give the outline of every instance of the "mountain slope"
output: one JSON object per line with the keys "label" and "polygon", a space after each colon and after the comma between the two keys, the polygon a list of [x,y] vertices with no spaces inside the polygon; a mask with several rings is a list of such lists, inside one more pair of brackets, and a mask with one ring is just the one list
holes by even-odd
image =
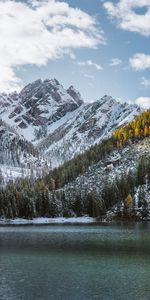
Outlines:
{"label": "mountain slope", "polygon": [[0,115],[2,119],[12,126],[13,125],[17,127],[19,132],[23,134],[25,138],[32,142],[35,140],[41,138],[38,135],[37,131],[43,127],[47,130],[51,125],[65,116],[66,114],[75,110],[82,104],[82,100],[80,94],[71,87],[66,91],[62,86],[56,79],[43,81],[39,79],[32,83],[27,85],[19,94],[15,93],[8,95],[9,96],[2,94],[0,97]]}
{"label": "mountain slope", "polygon": [[[5,191],[0,191],[0,216],[4,216],[8,218],[18,217],[27,218],[31,218],[40,216],[45,217],[54,217],[59,216],[68,217],[72,217],[87,215],[102,218],[106,216],[108,220],[115,218],[123,220],[150,220],[150,138],[144,138],[122,148],[111,150],[109,154],[95,164],[91,161],[91,165],[85,170],[87,171],[82,170],[82,175],[75,176],[75,180],[71,181],[68,176],[68,180],[72,182],[64,183],[60,182],[59,174],[61,170],[54,170],[48,177],[36,181],[32,179],[24,181],[16,182],[13,188],[8,185]],[[65,164],[64,171],[68,172]],[[72,161],[66,163],[72,165]],[[59,189],[55,186],[59,184]],[[10,208],[6,209],[6,204]],[[10,200],[10,191],[11,193],[11,203]],[[87,162],[83,160],[85,165]],[[3,201],[5,196],[5,204]],[[63,186],[60,188],[60,183]],[[54,176],[56,176],[54,181]],[[17,207],[16,205],[17,198]]]}
{"label": "mountain slope", "polygon": [[67,90],[55,79],[51,80],[47,79],[43,81],[39,79],[34,82],[26,86],[19,94],[15,93],[8,95],[4,94],[0,95],[0,115],[1,119],[11,126],[13,126],[19,135],[23,135],[25,139],[33,143],[37,150],[51,160],[51,166],[54,167],[59,165],[70,159],[89,148],[93,144],[98,143],[112,134],[113,130],[119,126],[128,122],[141,112],[141,109],[135,105],[130,105],[126,103],[122,104],[111,97],[106,95],[99,100],[91,103],[84,103],[80,94],[72,85]]}
{"label": "mountain slope", "polygon": [[41,174],[41,171],[47,163],[39,153],[34,147],[33,144],[28,141],[22,136],[18,134],[14,128],[8,125],[0,119],[0,169],[2,172],[2,176],[4,176],[6,181],[13,178],[13,177],[17,177],[29,175],[33,172],[34,172],[36,176],[37,174]]}
{"label": "mountain slope", "polygon": [[130,105],[126,103],[122,104],[118,102],[110,96],[105,96],[98,101],[88,104],[83,104],[69,120],[64,124],[55,129],[53,132],[43,139],[41,143],[38,143],[37,147],[40,151],[44,151],[51,159],[53,166],[57,166],[68,160],[72,158],[79,153],[83,152],[91,146],[101,141],[110,136],[114,130],[119,126],[128,122],[134,119],[142,110],[138,106],[134,105]]}

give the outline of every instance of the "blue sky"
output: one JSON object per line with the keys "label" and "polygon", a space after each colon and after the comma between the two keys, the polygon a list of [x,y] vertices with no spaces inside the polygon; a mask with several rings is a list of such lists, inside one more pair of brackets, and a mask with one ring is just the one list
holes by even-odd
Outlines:
{"label": "blue sky", "polygon": [[[66,88],[72,84],[79,90],[86,101],[91,101],[101,98],[104,94],[108,94],[118,99],[125,101],[135,102],[142,105],[150,106],[150,0],[132,1],[127,0],[113,1],[91,0],[76,0],[56,1],[52,0],[42,1],[10,1],[5,0],[1,5],[0,12],[6,19],[8,26],[7,31],[5,24],[0,22],[0,30],[7,36],[5,44],[0,52],[6,50],[2,63],[0,59],[0,65],[4,71],[5,79],[0,75],[0,90],[4,89],[9,90],[18,89],[22,86],[38,78],[57,78]],[[43,12],[46,29],[42,34],[41,39],[40,54],[35,52],[33,48],[28,49],[28,45],[34,43],[35,35],[35,28],[32,21],[35,16],[30,14],[40,8],[40,17]],[[54,9],[52,17],[59,20],[55,26],[49,22],[50,15],[49,13],[45,19],[44,10],[49,3],[49,10]],[[66,34],[60,43],[61,36],[57,32],[65,29],[73,30],[72,40],[71,33],[68,33],[69,45],[66,46]],[[25,12],[27,27],[20,19],[18,22],[18,14]],[[48,30],[51,35],[51,31],[56,32],[55,37],[58,35],[58,40],[50,36],[46,39],[45,39]],[[78,40],[77,31],[86,34],[86,41],[82,36],[79,45]],[[64,14],[67,15],[67,21],[62,18],[62,4],[68,3],[68,6],[63,6]],[[42,30],[39,25],[36,17],[36,25],[40,31]],[[12,12],[11,20],[7,11]],[[36,39],[36,43],[40,43],[40,37]],[[27,40],[26,34],[29,39],[29,32],[31,35],[31,39]],[[53,43],[58,43],[58,46],[53,47]],[[16,28],[20,28],[20,32],[16,32]],[[50,42],[52,44],[50,49],[49,47]],[[77,7],[81,11],[76,11]],[[74,24],[70,19],[74,19]],[[33,57],[29,54],[33,52]],[[80,22],[79,16],[81,19],[81,27]],[[27,51],[31,52],[27,55]],[[47,51],[51,51],[50,55]]]}

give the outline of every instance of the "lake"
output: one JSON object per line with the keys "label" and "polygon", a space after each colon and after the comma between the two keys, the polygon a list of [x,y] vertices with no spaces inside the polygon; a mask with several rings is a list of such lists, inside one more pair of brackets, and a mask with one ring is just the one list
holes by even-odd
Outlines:
{"label": "lake", "polygon": [[0,226],[0,299],[4,300],[92,300],[96,299],[103,300],[150,300],[150,224],[146,223],[144,224],[106,225],[92,224],[72,225],[4,226]]}

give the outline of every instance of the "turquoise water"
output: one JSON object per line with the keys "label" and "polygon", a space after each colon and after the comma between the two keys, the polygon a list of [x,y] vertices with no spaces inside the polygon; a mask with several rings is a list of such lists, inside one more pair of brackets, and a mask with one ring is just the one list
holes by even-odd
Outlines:
{"label": "turquoise water", "polygon": [[106,300],[150,300],[150,224],[110,225],[91,225],[66,225],[34,226],[12,226],[0,227],[0,300],[52,300],[91,300],[95,299]]}

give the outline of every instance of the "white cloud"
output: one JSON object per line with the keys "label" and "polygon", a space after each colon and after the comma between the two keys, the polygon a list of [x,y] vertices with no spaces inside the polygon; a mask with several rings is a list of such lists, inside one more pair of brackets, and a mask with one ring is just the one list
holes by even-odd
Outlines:
{"label": "white cloud", "polygon": [[135,54],[131,59],[130,57],[129,62],[132,68],[138,71],[144,70],[150,68],[150,55],[147,55],[143,53],[139,53]]}
{"label": "white cloud", "polygon": [[21,79],[17,78],[17,76],[16,76],[14,71],[11,67],[4,64],[4,66],[1,62],[0,64],[0,90],[5,91],[18,90],[16,89],[19,89],[17,88],[22,86],[22,82]]}
{"label": "white cloud", "polygon": [[101,65],[96,63],[91,60],[86,60],[88,61],[81,61],[77,62],[78,65],[83,66],[89,66],[94,67],[98,70],[102,70],[103,69]]}
{"label": "white cloud", "polygon": [[150,79],[148,79],[143,76],[142,78],[141,76],[141,84],[145,86],[146,87],[150,87]]}
{"label": "white cloud", "polygon": [[[117,21],[117,26],[122,29],[127,30],[131,32],[136,32],[143,35],[148,36],[150,35],[150,0],[120,0],[115,4],[114,2],[110,1],[105,2],[103,5],[106,10],[109,17]],[[136,10],[137,9],[143,9],[141,8],[145,8],[145,12],[142,14],[138,14]]]}
{"label": "white cloud", "polygon": [[69,54],[73,57],[73,49],[84,47],[89,48],[96,48],[98,44],[104,44],[105,42],[104,33],[98,28],[96,19],[81,10],[70,7],[67,3],[54,0],[35,1],[35,0],[23,2],[4,0],[0,2],[0,83],[0,90],[19,88],[20,86],[20,81],[15,72],[16,67],[29,64],[39,66],[46,65],[48,61],[60,58],[65,54]]}
{"label": "white cloud", "polygon": [[136,104],[144,108],[145,109],[146,109],[150,108],[150,97],[140,97],[136,99],[135,102]]}
{"label": "white cloud", "polygon": [[94,76],[90,74],[86,73],[82,74],[85,75],[83,76],[89,79],[92,79],[93,81],[94,77]]}
{"label": "white cloud", "polygon": [[118,58],[114,58],[110,61],[112,62],[108,65],[113,66],[121,65],[122,64],[122,60],[121,60]]}

